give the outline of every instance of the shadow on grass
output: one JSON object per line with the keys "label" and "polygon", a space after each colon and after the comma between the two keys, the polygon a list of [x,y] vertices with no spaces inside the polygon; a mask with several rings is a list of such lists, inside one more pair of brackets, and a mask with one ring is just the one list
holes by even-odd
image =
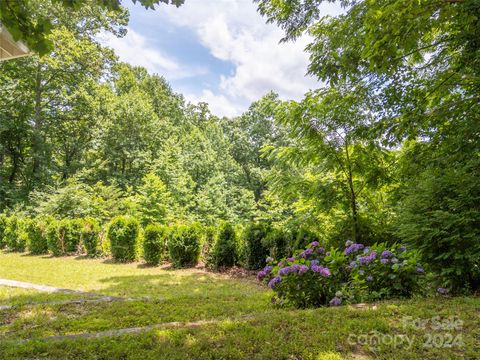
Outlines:
{"label": "shadow on grass", "polygon": [[34,257],[44,259],[51,259],[56,257],[51,254],[46,253],[40,254],[34,254],[29,252],[25,252],[20,255],[22,257]]}

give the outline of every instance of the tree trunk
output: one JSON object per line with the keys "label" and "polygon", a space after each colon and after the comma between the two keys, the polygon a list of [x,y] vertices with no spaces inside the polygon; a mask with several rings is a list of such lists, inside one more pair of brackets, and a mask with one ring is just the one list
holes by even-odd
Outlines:
{"label": "tree trunk", "polygon": [[35,93],[34,116],[34,121],[32,143],[32,155],[33,159],[32,172],[33,179],[37,180],[40,179],[40,175],[41,169],[43,141],[41,132],[43,121],[41,111],[42,110],[41,105],[42,90],[41,81],[41,69],[40,64],[38,64],[35,82]]}
{"label": "tree trunk", "polygon": [[347,167],[348,185],[350,193],[350,207],[353,225],[352,223],[352,232],[353,238],[355,242],[360,242],[358,227],[358,213],[356,195],[354,186],[353,181],[353,175],[348,146],[348,141],[345,144],[345,150],[347,163]]}

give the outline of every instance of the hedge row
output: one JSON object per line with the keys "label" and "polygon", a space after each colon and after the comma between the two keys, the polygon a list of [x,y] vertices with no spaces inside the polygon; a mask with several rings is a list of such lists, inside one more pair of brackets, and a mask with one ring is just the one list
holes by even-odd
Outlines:
{"label": "hedge row", "polygon": [[[304,231],[288,232],[273,228],[267,224],[251,223],[240,231],[231,224],[223,223],[216,227],[203,227],[199,224],[167,226],[156,224],[149,224],[142,230],[137,219],[127,216],[117,216],[103,227],[95,218],[73,219],[64,219],[58,220],[51,217],[38,217],[34,219],[28,219],[0,214],[0,248],[6,248],[11,251],[29,251],[33,254],[44,254],[49,253],[55,256],[84,253],[93,256],[104,253],[107,248],[114,259],[120,262],[128,262],[143,258],[147,264],[154,266],[163,261],[169,261],[176,267],[185,267],[197,265],[200,255],[208,266],[215,269],[237,265],[243,266],[249,269],[258,269],[264,267],[268,257],[279,258],[289,255],[296,249],[317,240],[315,236]],[[102,234],[106,235],[104,241]]]}
{"label": "hedge row", "polygon": [[96,254],[98,245],[100,226],[96,220],[91,218],[81,219],[65,219],[59,220],[49,217],[39,217],[32,219],[22,218],[15,216],[6,217],[5,215],[0,215],[0,248],[5,248],[11,251],[23,251],[27,250],[33,254],[43,254],[50,253],[55,256],[59,256],[84,252],[84,248],[87,254],[92,255]]}

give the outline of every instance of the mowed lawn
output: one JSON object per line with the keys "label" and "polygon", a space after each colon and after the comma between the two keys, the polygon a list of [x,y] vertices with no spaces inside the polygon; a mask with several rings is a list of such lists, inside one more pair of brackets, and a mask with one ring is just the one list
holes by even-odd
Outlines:
{"label": "mowed lawn", "polygon": [[[0,253],[0,278],[84,291],[90,294],[41,293],[37,291],[0,286],[0,305],[15,305],[0,311],[0,359],[277,359],[367,359],[371,358],[398,359],[480,359],[480,299],[476,297],[443,298],[439,297],[385,302],[358,307],[348,306],[302,310],[274,308],[270,301],[271,292],[252,277],[242,278],[208,272],[202,269],[173,270],[167,267],[148,268],[138,264],[115,264],[103,259],[88,259],[81,257],[67,257],[55,258],[14,253]],[[51,339],[51,336],[105,332],[110,330],[151,326],[153,327],[133,334],[93,338]],[[129,301],[104,302],[96,301],[73,303],[72,299],[95,300],[105,295],[129,298]],[[445,327],[453,321],[456,328]]]}

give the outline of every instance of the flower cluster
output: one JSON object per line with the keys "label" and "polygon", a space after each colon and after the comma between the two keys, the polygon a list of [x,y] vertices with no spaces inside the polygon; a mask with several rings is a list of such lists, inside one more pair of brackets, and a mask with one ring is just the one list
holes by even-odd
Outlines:
{"label": "flower cluster", "polygon": [[324,277],[328,277],[331,276],[331,271],[327,268],[320,265],[316,265],[314,264],[310,266],[310,267],[312,271],[318,273],[322,276]]}
{"label": "flower cluster", "polygon": [[267,265],[266,267],[257,274],[257,279],[261,281],[262,280],[269,274],[270,274],[273,269],[273,266]]}
{"label": "flower cluster", "polygon": [[[343,250],[332,248],[327,253],[316,240],[305,249],[296,251],[292,256],[282,259],[276,263],[272,262],[258,273],[258,278],[266,283],[275,293],[274,304],[293,305],[297,307],[318,306],[325,305],[338,306],[344,303],[360,302],[398,297],[410,296],[421,287],[419,283],[421,276],[425,274],[423,267],[418,263],[418,253],[407,249],[403,246],[395,246],[389,247],[385,244],[376,244],[370,247],[348,241]],[[444,294],[443,288],[439,293]]]}
{"label": "flower cluster", "polygon": [[305,259],[309,257],[308,256],[313,254],[313,252],[314,252],[312,248],[307,248],[307,249],[299,254],[299,258],[300,257]]}
{"label": "flower cluster", "polygon": [[369,255],[365,256],[359,258],[359,261],[360,265],[367,265],[371,263],[376,259],[377,253],[374,251],[372,251]]}
{"label": "flower cluster", "polygon": [[307,266],[302,264],[303,265],[297,264],[293,264],[295,265],[285,267],[281,267],[278,272],[279,275],[281,276],[285,276],[292,273],[299,274],[303,274],[307,272],[309,270]]}
{"label": "flower cluster", "polygon": [[[355,252],[357,252],[364,249],[364,245],[363,244],[355,243],[351,243],[351,244],[347,246],[347,247],[344,251],[345,255],[349,255]],[[348,241],[347,244],[349,243]]]}
{"label": "flower cluster", "polygon": [[274,287],[282,281],[282,278],[279,276],[277,276],[273,278],[269,281],[268,286],[273,289]]}

